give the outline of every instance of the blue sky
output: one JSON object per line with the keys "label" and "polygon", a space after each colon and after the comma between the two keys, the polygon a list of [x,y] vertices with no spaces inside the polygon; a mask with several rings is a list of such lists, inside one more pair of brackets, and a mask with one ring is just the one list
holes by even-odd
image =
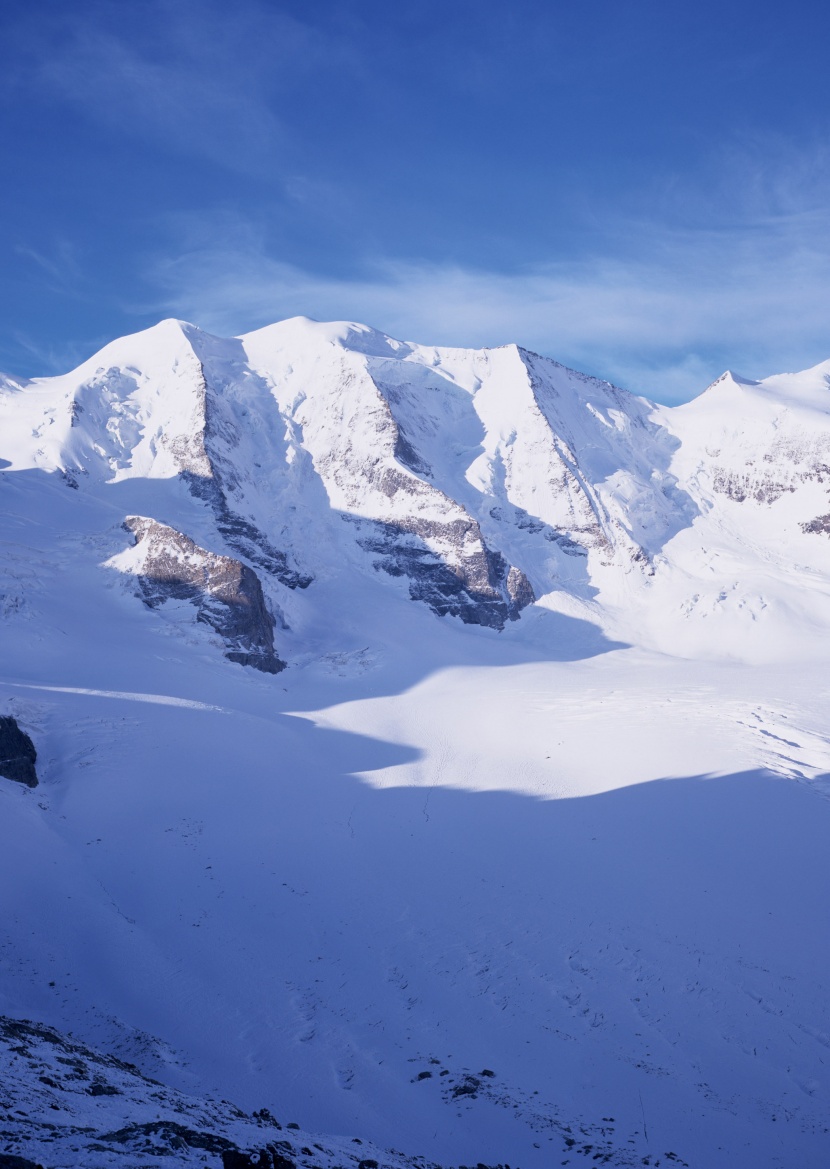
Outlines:
{"label": "blue sky", "polygon": [[0,7],[5,64],[0,83],[4,174],[0,189],[0,368],[26,376],[63,371],[112,338],[174,314],[226,336],[295,314],[362,320],[406,339],[463,346],[514,341],[667,402],[691,397],[728,366],[752,378],[830,358],[830,89],[827,78],[830,9],[817,3],[644,0],[478,0],[355,0],[224,4],[210,0],[58,3],[6,0]]}

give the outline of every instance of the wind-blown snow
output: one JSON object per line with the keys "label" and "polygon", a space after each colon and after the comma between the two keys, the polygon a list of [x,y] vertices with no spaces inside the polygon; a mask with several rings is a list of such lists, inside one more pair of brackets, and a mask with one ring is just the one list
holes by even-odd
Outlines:
{"label": "wind-blown snow", "polygon": [[[32,791],[0,779],[0,1012],[53,1025],[188,1094],[217,1093],[242,1105],[449,1164],[577,1165],[599,1153],[613,1166],[683,1162],[700,1169],[821,1168],[828,1144],[828,733],[825,659],[830,628],[830,364],[752,384],[728,374],[691,404],[668,410],[513,346],[475,352],[398,342],[364,326],[294,319],[230,340],[172,320],[112,344],[67,376],[0,384],[0,714],[12,714],[37,744],[40,786]],[[273,677],[228,660],[221,625],[155,575],[151,608],[135,582],[156,571],[137,556],[124,520],[137,516],[181,535],[177,555],[238,563],[259,582],[284,671]]]}

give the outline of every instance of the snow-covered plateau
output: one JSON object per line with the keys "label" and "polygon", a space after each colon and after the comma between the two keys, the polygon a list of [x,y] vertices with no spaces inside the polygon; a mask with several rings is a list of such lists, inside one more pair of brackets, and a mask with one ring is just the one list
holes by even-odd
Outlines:
{"label": "snow-covered plateau", "polygon": [[0,1025],[0,1164],[65,1169],[191,1165],[340,1167],[612,1165],[717,1169],[823,1169],[830,1161],[830,674],[830,363],[753,383],[727,373],[690,404],[668,409],[513,346],[477,351],[405,344],[361,325],[293,319],[229,340],[172,320],[114,342],[64,377],[0,380]]}

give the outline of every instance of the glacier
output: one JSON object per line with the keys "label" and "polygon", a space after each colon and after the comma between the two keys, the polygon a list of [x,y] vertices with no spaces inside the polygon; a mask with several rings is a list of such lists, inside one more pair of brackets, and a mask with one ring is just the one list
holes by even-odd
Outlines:
{"label": "glacier", "polygon": [[[327,1137],[281,1134],[296,1165],[476,1165],[690,1165],[699,1169],[820,1168],[830,1137],[827,902],[830,751],[826,667],[830,638],[830,364],[754,382],[729,372],[686,406],[664,407],[513,345],[473,351],[400,342],[362,324],[292,319],[231,339],[173,320],[113,342],[66,376],[0,380],[0,718],[14,719],[37,747],[37,787],[0,777],[0,1012],[12,1037],[26,1026],[28,1058],[0,1042],[7,1151],[54,1169],[128,1163],[101,1137],[170,1109],[254,1150],[261,1111]],[[128,1144],[130,1165],[221,1164],[220,1148],[185,1148],[172,1127],[168,1150]],[[115,1091],[94,1094],[64,1082],[55,1059],[109,1067]]]}

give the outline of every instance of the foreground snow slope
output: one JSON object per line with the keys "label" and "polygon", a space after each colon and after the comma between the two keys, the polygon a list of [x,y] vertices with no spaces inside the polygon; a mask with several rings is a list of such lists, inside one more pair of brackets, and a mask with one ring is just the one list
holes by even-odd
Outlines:
{"label": "foreground snow slope", "polygon": [[[690,405],[668,411],[513,347],[477,352],[401,344],[363,327],[292,321],[228,342],[173,321],[114,343],[73,373],[0,392],[0,499],[2,515],[0,713],[14,715],[37,743],[40,786],[32,791],[0,778],[1,1012],[58,1026],[186,1093],[220,1093],[241,1105],[450,1164],[573,1165],[599,1151],[615,1166],[683,1160],[706,1169],[824,1165],[828,1140],[827,897],[830,751],[823,662],[828,636],[827,367],[751,385],[729,375]],[[267,609],[282,673],[262,673],[239,660],[269,652]],[[152,557],[135,533],[152,532]]]}
{"label": "foreground snow slope", "polygon": [[252,1165],[267,1169],[367,1169],[381,1163],[389,1169],[439,1169],[423,1160],[376,1147],[358,1138],[332,1138],[304,1132],[296,1122],[282,1123],[266,1108],[249,1115],[228,1101],[187,1096],[141,1073],[134,1064],[100,1052],[45,1025],[0,1016],[0,1059],[4,1071],[2,1086],[7,1115],[0,1120],[0,1142],[4,1154],[4,1169],[26,1169],[44,1163],[55,1169],[120,1169],[128,1156],[130,1165],[202,1166],[221,1163],[237,1169]]}

